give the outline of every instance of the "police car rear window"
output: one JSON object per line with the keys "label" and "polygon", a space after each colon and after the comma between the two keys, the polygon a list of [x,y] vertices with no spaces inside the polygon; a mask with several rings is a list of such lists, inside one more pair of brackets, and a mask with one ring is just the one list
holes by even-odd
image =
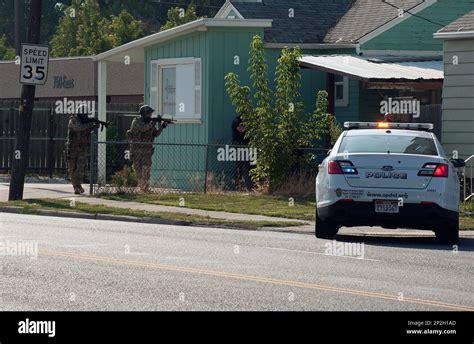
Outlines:
{"label": "police car rear window", "polygon": [[366,135],[358,135],[356,136],[348,136],[344,137],[341,143],[339,151],[341,153],[399,153],[423,155],[430,155],[437,156],[438,154],[433,138],[393,135],[376,135],[372,136]]}

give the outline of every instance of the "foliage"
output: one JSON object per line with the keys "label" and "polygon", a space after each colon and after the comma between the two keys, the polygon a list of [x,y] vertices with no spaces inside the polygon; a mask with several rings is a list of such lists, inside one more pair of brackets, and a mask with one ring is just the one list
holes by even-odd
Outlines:
{"label": "foliage", "polygon": [[135,170],[127,165],[125,165],[122,170],[115,173],[112,177],[112,184],[119,189],[118,190],[119,192],[121,188],[132,187],[136,187],[138,184],[138,182]]}
{"label": "foliage", "polygon": [[[243,121],[247,129],[246,135],[251,147],[258,149],[258,157],[256,167],[251,170],[252,179],[261,189],[272,191],[276,190],[290,173],[299,160],[297,152],[299,147],[309,146],[313,140],[322,138],[326,131],[326,125],[320,120],[328,118],[328,132],[335,134],[337,130],[336,122],[332,122],[334,118],[327,115],[327,94],[323,93],[318,94],[318,100],[317,109],[311,114],[305,115],[299,92],[301,75],[298,61],[301,55],[299,48],[290,49],[284,48],[278,61],[275,73],[275,91],[270,89],[267,73],[268,68],[265,58],[265,51],[262,38],[257,35],[252,38],[248,71],[252,82],[252,88],[241,85],[238,75],[234,73],[227,74],[225,78],[227,91],[237,113],[242,116]],[[253,93],[256,103],[250,98]]]}
{"label": "foliage", "polygon": [[133,18],[127,11],[123,10],[117,15],[112,15],[108,18],[101,15],[98,0],[72,0],[71,6],[59,6],[64,15],[60,18],[56,33],[51,38],[52,56],[85,56],[97,54],[141,37],[144,34],[140,27],[141,22]]}
{"label": "foliage", "polygon": [[326,91],[319,91],[317,95],[316,109],[313,113],[313,117],[316,123],[315,128],[317,128],[317,132],[316,136],[320,138],[324,138],[326,142],[326,149],[335,144],[335,143],[342,132],[342,128],[336,118],[333,114],[328,113],[328,101],[327,99],[328,95]]}
{"label": "foliage", "polygon": [[167,21],[161,26],[160,31],[162,31],[184,24],[195,20],[200,18],[196,14],[195,6],[191,3],[186,9],[179,7],[174,7],[169,9],[167,13]]}
{"label": "foliage", "polygon": [[15,50],[12,48],[6,46],[6,40],[7,40],[5,35],[0,35],[0,60],[14,60],[15,58]]}

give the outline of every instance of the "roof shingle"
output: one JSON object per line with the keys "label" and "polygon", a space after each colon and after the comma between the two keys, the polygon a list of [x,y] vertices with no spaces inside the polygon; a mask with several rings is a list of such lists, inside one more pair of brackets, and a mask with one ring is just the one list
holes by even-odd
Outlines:
{"label": "roof shingle", "polygon": [[437,32],[440,32],[438,33],[457,32],[461,32],[474,31],[474,11],[471,11],[465,15],[456,20],[457,21],[452,22]]}
{"label": "roof shingle", "polygon": [[[327,33],[349,9],[356,0],[262,0],[262,3],[255,3],[231,1],[233,5],[242,15],[245,19],[273,19],[273,23],[272,28],[265,29],[265,42],[270,43],[322,43]],[[290,9],[293,9],[294,17],[290,17]]]}
{"label": "roof shingle", "polygon": [[[324,43],[356,43],[363,37],[383,25],[398,17],[399,10],[381,1],[367,0],[357,0],[356,2],[339,21],[328,33],[324,39]],[[423,3],[423,0],[391,0],[390,3],[405,10],[409,10]]]}

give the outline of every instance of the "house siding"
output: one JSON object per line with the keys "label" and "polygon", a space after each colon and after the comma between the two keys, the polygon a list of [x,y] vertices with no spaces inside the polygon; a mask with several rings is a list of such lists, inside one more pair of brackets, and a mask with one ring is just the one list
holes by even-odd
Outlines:
{"label": "house siding", "polygon": [[[448,40],[444,42],[444,59],[445,81],[443,87],[442,142],[448,155],[454,150],[458,151],[460,158],[466,158],[474,153],[474,49],[474,39],[464,39],[462,40]],[[453,57],[458,56],[458,65],[453,64]]]}
{"label": "house siding", "polygon": [[[412,16],[384,33],[377,36],[361,46],[362,50],[393,50],[442,51],[442,41],[433,38],[433,34],[440,29],[440,26],[429,22],[418,17]],[[431,21],[445,25],[474,9],[474,3],[470,0],[437,0],[437,2],[423,10],[417,13],[417,15],[425,18],[429,18]],[[406,12],[405,15],[410,16]]]}
{"label": "house siding", "polygon": [[[157,143],[164,143],[157,147],[152,161],[152,180],[166,180],[168,187],[183,189],[192,189],[199,184],[204,184],[206,151],[204,146],[186,146],[182,144],[206,144],[208,140],[208,133],[209,123],[208,119],[209,109],[209,51],[208,40],[205,32],[197,32],[182,37],[149,47],[145,48],[145,102],[149,103],[150,91],[150,60],[173,58],[182,58],[186,57],[201,58],[201,74],[202,78],[201,89],[201,123],[182,123],[168,126],[156,140]],[[189,178],[189,171],[194,171],[193,179]]]}

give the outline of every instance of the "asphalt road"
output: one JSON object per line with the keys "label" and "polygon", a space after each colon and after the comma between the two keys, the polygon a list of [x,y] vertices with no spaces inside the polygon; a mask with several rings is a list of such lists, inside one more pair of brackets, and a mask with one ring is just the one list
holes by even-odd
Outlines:
{"label": "asphalt road", "polygon": [[[343,229],[338,237],[339,242],[347,244],[356,243],[363,244],[363,259],[353,253],[333,251],[333,255],[328,254],[329,247],[334,248],[332,241],[320,240],[311,235],[279,232],[250,231],[156,225],[7,214],[0,214],[0,310],[293,310],[335,310],[349,311],[386,310],[474,310],[474,237],[462,237],[458,252],[437,243],[433,236],[372,237],[358,235],[364,231],[347,231]],[[11,249],[24,242],[37,244],[37,259],[32,259],[35,255],[34,244],[28,254],[19,255]]]}

